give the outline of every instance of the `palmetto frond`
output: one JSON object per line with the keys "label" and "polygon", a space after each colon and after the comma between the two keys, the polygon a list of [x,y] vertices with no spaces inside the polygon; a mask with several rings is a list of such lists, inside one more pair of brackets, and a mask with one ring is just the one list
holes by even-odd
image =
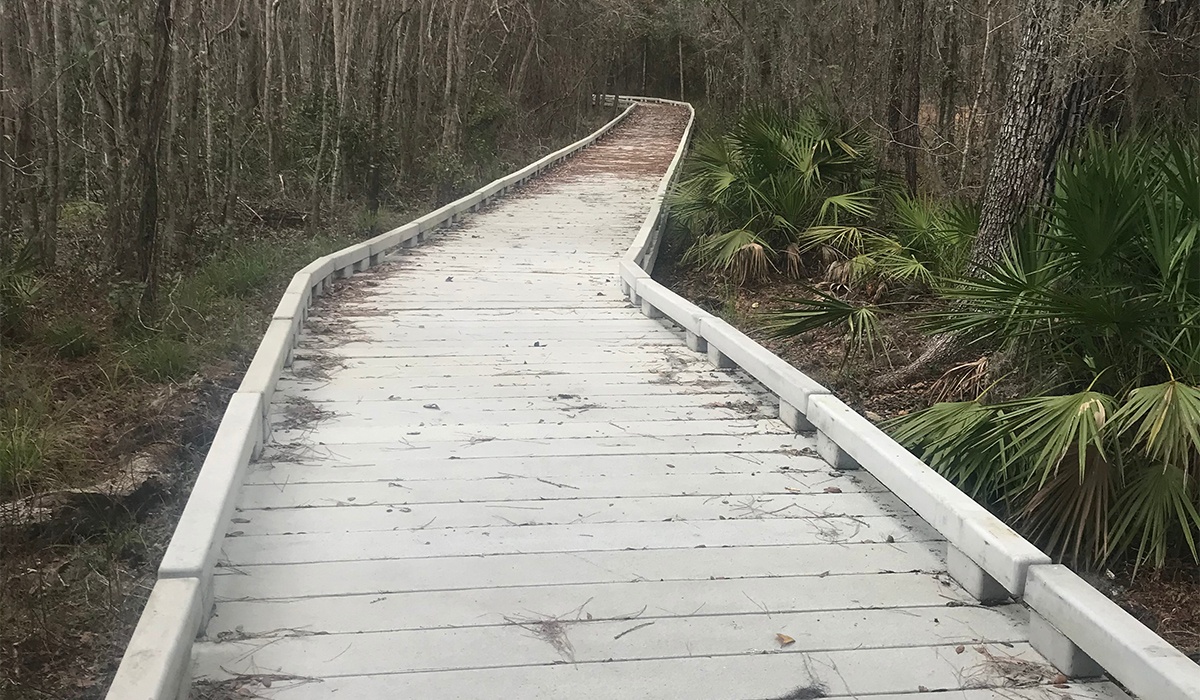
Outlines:
{"label": "palmetto frond", "polygon": [[1197,482],[1183,470],[1174,466],[1149,465],[1139,469],[1129,477],[1117,497],[1114,509],[1116,514],[1111,530],[1114,550],[1135,549],[1135,568],[1147,562],[1162,568],[1171,552],[1171,542],[1181,540],[1187,553],[1195,560],[1200,558],[1197,548],[1196,533],[1200,532],[1200,513],[1197,509]]}
{"label": "palmetto frond", "polygon": [[[747,111],[728,133],[699,141],[668,204],[674,216],[697,240],[692,257],[708,265],[725,268],[730,259],[728,247],[713,240],[702,242],[706,238],[739,230],[752,233],[759,248],[744,249],[756,268],[762,268],[758,253],[771,257],[774,250],[784,250],[811,228],[825,226],[860,227],[877,214],[879,196],[872,187],[863,185],[874,165],[870,139],[863,130],[843,124],[816,110],[806,110],[792,116],[761,108]],[[704,259],[707,253],[722,253],[720,259]]]}
{"label": "palmetto frond", "polygon": [[705,236],[699,239],[685,255],[685,260],[692,260],[706,266],[734,273],[740,283],[765,276],[770,264],[767,256],[774,251],[753,231],[745,228],[739,228],[722,233]]}
{"label": "palmetto frond", "polygon": [[765,315],[764,330],[777,337],[790,337],[818,328],[832,326],[843,328],[846,334],[848,354],[865,348],[873,354],[886,350],[879,325],[879,307],[872,305],[856,305],[815,290],[810,290],[816,298],[789,300],[789,309]]}

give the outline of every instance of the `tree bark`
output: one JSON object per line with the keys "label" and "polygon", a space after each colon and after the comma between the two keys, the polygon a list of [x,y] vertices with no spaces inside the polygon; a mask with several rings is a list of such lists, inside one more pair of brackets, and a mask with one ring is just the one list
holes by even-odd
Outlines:
{"label": "tree bark", "polygon": [[892,11],[893,34],[890,64],[890,86],[886,120],[891,136],[894,159],[899,162],[910,192],[917,189],[917,165],[920,143],[921,71],[925,46],[925,0],[893,0]]}
{"label": "tree bark", "polygon": [[1052,188],[1054,171],[1061,146],[1074,138],[1072,132],[1081,128],[1086,112],[1086,91],[1069,89],[1075,83],[1073,66],[1066,66],[1060,61],[1066,31],[1075,13],[1075,0],[1021,0],[1025,25],[1015,63],[1012,67],[992,160],[981,197],[980,230],[971,254],[971,271],[978,271],[997,261],[1011,244],[1016,228],[1033,206],[1041,205]]}
{"label": "tree bark", "polygon": [[138,149],[137,161],[143,186],[135,231],[137,235],[137,262],[139,278],[143,286],[140,308],[143,318],[152,318],[157,301],[158,273],[158,261],[157,240],[159,220],[159,166],[161,146],[167,111],[167,91],[170,72],[172,25],[172,0],[157,0],[153,23],[152,69],[144,113],[145,124],[142,129],[143,140]]}

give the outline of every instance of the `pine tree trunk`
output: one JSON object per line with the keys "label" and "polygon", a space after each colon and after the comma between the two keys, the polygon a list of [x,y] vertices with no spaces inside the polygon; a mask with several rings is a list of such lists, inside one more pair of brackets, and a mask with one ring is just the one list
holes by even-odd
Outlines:
{"label": "pine tree trunk", "polygon": [[1017,227],[1033,206],[1042,204],[1052,189],[1054,168],[1062,144],[1070,142],[1084,121],[1087,102],[1085,89],[1069,89],[1075,81],[1065,75],[1060,60],[1065,32],[1074,14],[1075,0],[1022,0],[1025,26],[1015,62],[1011,69],[1005,104],[981,201],[980,230],[972,251],[971,269],[977,271],[998,260],[1011,244]]}

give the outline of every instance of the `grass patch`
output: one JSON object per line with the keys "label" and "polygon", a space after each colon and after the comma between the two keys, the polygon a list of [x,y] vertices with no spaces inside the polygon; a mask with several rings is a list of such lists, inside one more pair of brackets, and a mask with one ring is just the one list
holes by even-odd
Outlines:
{"label": "grass patch", "polygon": [[313,238],[293,238],[256,240],[218,254],[191,275],[181,279],[171,293],[164,329],[186,340],[198,359],[206,361],[245,356],[256,347],[269,321],[269,313],[295,272],[317,258],[352,244],[354,240],[348,236],[323,235]]}
{"label": "grass patch", "polygon": [[47,327],[44,333],[44,343],[52,349],[59,358],[66,359],[77,359],[95,354],[100,349],[100,341],[96,327],[81,317],[71,316],[51,322]]}
{"label": "grass patch", "polygon": [[129,347],[123,354],[124,359],[138,376],[149,381],[162,382],[175,382],[184,380],[193,375],[199,368],[199,358],[187,343],[171,337],[164,333],[158,333]]}
{"label": "grass patch", "polygon": [[31,475],[36,474],[42,470],[50,441],[47,431],[38,416],[16,409],[8,409],[0,413],[0,493],[8,494],[16,491],[19,484],[28,481]]}
{"label": "grass patch", "polygon": [[31,385],[30,378],[17,375],[15,366],[9,364],[0,374],[8,390],[0,399],[0,498],[7,499],[27,494],[30,484],[40,485],[59,480],[63,467],[79,457],[78,445],[72,438],[70,423],[53,412],[49,392]]}
{"label": "grass patch", "polygon": [[281,273],[276,262],[279,252],[275,244],[264,241],[256,241],[244,247],[225,252],[204,265],[189,279],[185,280],[184,293],[188,298],[201,299],[212,296],[220,296],[241,299],[249,298],[272,283]]}

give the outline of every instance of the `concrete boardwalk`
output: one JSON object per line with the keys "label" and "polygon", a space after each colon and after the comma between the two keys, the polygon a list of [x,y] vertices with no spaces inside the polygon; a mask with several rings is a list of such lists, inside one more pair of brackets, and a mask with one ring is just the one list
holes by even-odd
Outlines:
{"label": "concrete boardwalk", "polygon": [[830,697],[949,700],[1125,697],[1109,683],[1068,684],[1028,646],[1023,605],[980,606],[945,574],[945,544],[937,533],[865,472],[835,473],[815,455],[811,437],[793,434],[777,418],[777,400],[738,371],[718,371],[686,347],[681,333],[632,309],[618,289],[617,262],[635,234],[679,138],[679,116],[669,108],[642,107],[615,133],[553,174],[353,282],[314,310],[294,363],[274,396],[272,440],[248,476],[215,579],[216,611],[194,653],[195,696],[384,699],[512,698],[745,700]]}

